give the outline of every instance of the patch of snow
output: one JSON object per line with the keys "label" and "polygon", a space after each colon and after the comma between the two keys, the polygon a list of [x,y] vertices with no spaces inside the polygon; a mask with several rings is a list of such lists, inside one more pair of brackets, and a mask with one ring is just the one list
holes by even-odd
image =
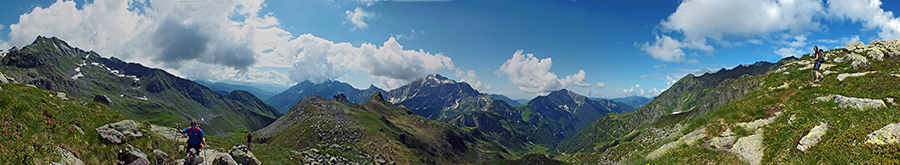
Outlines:
{"label": "patch of snow", "polygon": [[81,71],[80,67],[81,66],[75,68],[76,73],[77,72],[80,72]]}
{"label": "patch of snow", "polygon": [[100,64],[96,62],[92,62],[91,65],[98,66],[100,66]]}
{"label": "patch of snow", "polygon": [[77,79],[84,76],[83,74],[79,72],[80,73],[78,73],[71,78],[73,79]]}
{"label": "patch of snow", "polygon": [[148,100],[147,96],[141,96],[139,97],[135,97],[136,99],[145,100],[143,101],[148,101],[149,99]]}

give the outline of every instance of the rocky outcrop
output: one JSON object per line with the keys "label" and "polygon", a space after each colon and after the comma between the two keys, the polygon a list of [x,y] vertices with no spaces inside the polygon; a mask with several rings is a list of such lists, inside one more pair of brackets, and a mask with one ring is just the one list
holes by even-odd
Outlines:
{"label": "rocky outcrop", "polygon": [[870,108],[876,108],[887,107],[883,100],[877,99],[870,99],[862,98],[848,97],[840,95],[826,95],[828,96],[817,97],[816,99],[819,101],[832,101],[838,103],[841,108],[853,108],[857,109],[862,110]]}
{"label": "rocky outcrop", "polygon": [[138,137],[143,137],[144,135],[141,129],[142,125],[134,120],[124,120],[118,122],[104,125],[94,130],[98,132],[101,139],[108,143],[121,144]]}
{"label": "rocky outcrop", "polygon": [[73,154],[73,153],[63,148],[59,147],[57,147],[57,153],[61,158],[58,162],[54,162],[51,164],[68,165],[84,165],[84,162]]}
{"label": "rocky outcrop", "polygon": [[870,64],[867,58],[857,54],[853,53],[852,53],[845,56],[842,61],[847,61],[851,62],[851,68],[854,69],[868,68],[869,64]]}
{"label": "rocky outcrop", "polygon": [[895,144],[900,142],[900,123],[893,123],[886,126],[867,135],[867,139],[865,143],[870,144],[884,145]]}
{"label": "rocky outcrop", "polygon": [[647,159],[656,159],[683,144],[689,145],[690,146],[694,146],[699,139],[706,137],[706,128],[701,128],[681,137],[676,141],[665,144],[663,146],[647,155]]}
{"label": "rocky outcrop", "polygon": [[130,145],[126,145],[126,147],[117,151],[117,157],[119,161],[125,162],[130,165],[145,165],[143,164],[149,165],[150,163],[146,154],[142,152],[138,149]]}
{"label": "rocky outcrop", "polygon": [[110,105],[112,102],[109,98],[103,95],[95,95],[93,99],[94,102],[102,103],[103,104]]}
{"label": "rocky outcrop", "polygon": [[154,150],[153,153],[154,157],[153,155],[154,164],[161,165],[172,165],[176,163],[171,159],[170,158],[168,154],[160,150]]}
{"label": "rocky outcrop", "polygon": [[247,165],[258,165],[262,164],[254,155],[253,153],[248,150],[247,150],[246,146],[240,144],[235,146],[234,146],[229,153],[236,162],[240,164]]}
{"label": "rocky outcrop", "polygon": [[743,158],[752,165],[758,165],[762,159],[764,148],[765,148],[762,143],[764,138],[762,129],[758,129],[755,134],[738,139],[730,151],[737,154]]}
{"label": "rocky outcrop", "polygon": [[816,144],[820,141],[822,136],[826,134],[827,129],[827,123],[821,121],[820,125],[815,126],[807,135],[803,136],[796,148],[801,151],[806,151],[811,147]]}

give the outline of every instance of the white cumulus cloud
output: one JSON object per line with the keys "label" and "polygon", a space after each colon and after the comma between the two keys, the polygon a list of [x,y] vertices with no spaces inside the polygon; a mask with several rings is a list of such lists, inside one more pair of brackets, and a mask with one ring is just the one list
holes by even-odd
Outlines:
{"label": "white cumulus cloud", "polygon": [[881,8],[882,2],[879,0],[827,0],[829,16],[860,22],[867,28],[880,30],[878,34],[881,39],[890,40],[900,39],[900,18],[894,17],[893,12],[884,10]]}
{"label": "white cumulus cloud", "polygon": [[554,73],[548,71],[552,66],[552,58],[539,59],[532,54],[523,54],[523,50],[518,50],[514,53],[512,58],[507,60],[495,73],[499,75],[507,75],[509,79],[509,83],[516,86],[520,90],[527,93],[543,93],[555,91],[563,89],[569,86],[576,86],[587,87],[591,85],[590,82],[586,81],[586,74],[583,70],[579,70],[575,75],[569,75],[562,79],[558,79],[558,76]]}
{"label": "white cumulus cloud", "polygon": [[353,11],[349,10],[345,11],[347,21],[349,21],[356,26],[350,30],[360,29],[364,29],[368,27],[368,24],[364,21],[367,19],[371,19],[375,17],[377,15],[374,13],[364,11],[361,7],[356,7]]}
{"label": "white cumulus cloud", "polygon": [[431,73],[435,73],[445,69],[455,69],[451,59],[441,54],[433,54],[419,50],[405,50],[394,38],[390,38],[380,47],[365,42],[359,47],[355,47],[349,43],[337,43],[308,34],[304,34],[275,48],[274,52],[283,56],[290,56],[293,61],[292,69],[288,70],[290,79],[296,82],[308,80],[315,82],[320,82],[330,79],[334,79],[345,75],[346,71],[358,71],[366,73],[376,86],[387,89],[395,88]]}
{"label": "white cumulus cloud", "polygon": [[476,74],[474,70],[463,71],[461,70],[456,70],[454,75],[455,75],[458,79],[459,77],[461,82],[465,82],[477,90],[482,91],[488,91],[493,89],[492,85],[484,83],[481,82]]}
{"label": "white cumulus cloud", "polygon": [[663,92],[665,90],[660,90],[655,87],[652,89],[646,90],[640,87],[640,84],[637,84],[633,87],[631,87],[627,89],[623,89],[623,91],[620,95],[629,96],[635,96],[652,97],[656,96]]}
{"label": "white cumulus cloud", "polygon": [[608,86],[604,83],[600,82],[596,82],[596,84],[595,82],[593,86],[596,88],[601,89],[607,88],[606,87]]}

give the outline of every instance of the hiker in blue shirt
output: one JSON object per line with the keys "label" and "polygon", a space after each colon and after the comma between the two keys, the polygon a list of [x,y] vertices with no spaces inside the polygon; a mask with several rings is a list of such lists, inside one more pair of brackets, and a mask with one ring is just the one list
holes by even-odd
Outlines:
{"label": "hiker in blue shirt", "polygon": [[202,144],[205,144],[205,135],[200,126],[197,125],[197,121],[195,120],[191,120],[191,126],[182,130],[179,130],[180,133],[187,133],[188,135],[188,139],[187,141],[188,145],[186,149],[188,151],[192,148],[199,152],[202,147]]}

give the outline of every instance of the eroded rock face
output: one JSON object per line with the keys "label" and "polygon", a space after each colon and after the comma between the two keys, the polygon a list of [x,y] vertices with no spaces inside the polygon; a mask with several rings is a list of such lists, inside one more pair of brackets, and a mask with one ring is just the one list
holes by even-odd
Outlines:
{"label": "eroded rock face", "polygon": [[900,142],[900,123],[893,123],[886,126],[867,135],[867,139],[865,143],[883,145],[895,144]]}
{"label": "eroded rock face", "polygon": [[103,95],[95,95],[93,99],[94,102],[102,103],[103,104],[110,105],[112,102],[109,98]]}
{"label": "eroded rock face", "polygon": [[707,145],[711,148],[725,150],[730,150],[734,144],[737,140],[737,136],[728,136],[724,137],[715,137],[710,140]]}
{"label": "eroded rock face", "polygon": [[138,137],[143,137],[144,135],[141,129],[142,125],[136,121],[130,120],[124,120],[118,122],[104,125],[94,130],[98,132],[101,139],[102,139],[108,143],[121,144]]}
{"label": "eroded rock face", "polygon": [[802,138],[796,148],[801,151],[806,151],[811,147],[816,144],[820,141],[822,136],[826,134],[827,129],[827,123],[821,122],[820,125],[815,126],[809,133]]}
{"label": "eroded rock face", "polygon": [[736,143],[732,146],[731,152],[740,155],[746,161],[753,165],[759,165],[762,158],[764,149],[763,142],[764,137],[763,136],[763,132],[760,128],[755,134],[738,139]]}

